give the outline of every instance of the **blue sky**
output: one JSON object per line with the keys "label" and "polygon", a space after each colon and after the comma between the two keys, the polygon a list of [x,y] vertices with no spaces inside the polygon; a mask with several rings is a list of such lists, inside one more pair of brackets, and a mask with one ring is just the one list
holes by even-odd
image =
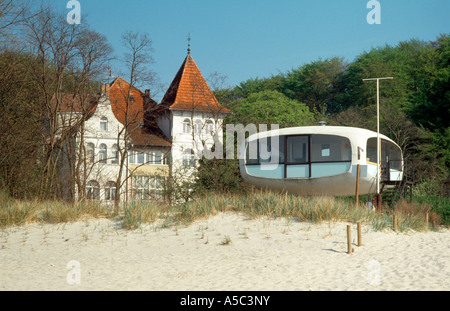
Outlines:
{"label": "blue sky", "polygon": [[[122,33],[128,30],[148,33],[153,42],[153,56],[155,63],[152,68],[167,88],[187,54],[187,33],[191,34],[191,54],[205,77],[215,71],[227,76],[227,85],[233,86],[250,78],[262,78],[283,72],[315,60],[339,56],[350,62],[360,53],[386,44],[395,45],[399,42],[411,39],[434,40],[439,34],[450,32],[450,0],[378,0],[381,5],[381,24],[368,24],[366,17],[371,10],[366,7],[368,0],[282,0],[275,1],[257,0],[121,0],[78,0],[81,5],[81,23],[87,22],[94,29],[107,37],[118,57],[124,55],[120,40]],[[70,12],[66,7],[68,0],[52,0],[57,11]]]}

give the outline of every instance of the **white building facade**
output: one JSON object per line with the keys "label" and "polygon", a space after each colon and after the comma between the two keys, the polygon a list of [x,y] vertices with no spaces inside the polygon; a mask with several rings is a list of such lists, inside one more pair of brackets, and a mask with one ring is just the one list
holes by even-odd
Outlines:
{"label": "white building facade", "polygon": [[[225,116],[231,112],[220,105],[208,86],[192,57],[188,54],[160,104],[151,99],[148,91],[142,92],[121,78],[117,78],[109,84],[104,85],[98,98],[90,109],[89,114],[78,132],[75,145],[77,149],[75,153],[78,179],[84,182],[75,183],[75,200],[81,192],[87,199],[100,200],[106,202],[140,200],[159,200],[163,198],[165,185],[169,178],[190,180],[196,166],[196,160],[204,156],[211,158],[216,155],[208,151],[214,144],[218,154],[222,152],[221,146],[223,139],[222,123]],[[85,186],[84,193],[77,188]]]}

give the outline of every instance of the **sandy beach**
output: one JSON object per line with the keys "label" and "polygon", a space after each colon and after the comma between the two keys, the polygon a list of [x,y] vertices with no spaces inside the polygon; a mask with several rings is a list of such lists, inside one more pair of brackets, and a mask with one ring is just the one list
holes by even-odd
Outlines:
{"label": "sandy beach", "polygon": [[398,233],[392,231],[374,232],[368,225],[362,228],[362,247],[356,247],[356,225],[352,225],[353,254],[347,254],[346,223],[332,223],[313,224],[284,219],[271,220],[264,218],[251,220],[242,215],[221,212],[215,216],[187,225],[165,227],[160,224],[145,225],[140,229],[131,231],[122,229],[119,222],[107,219],[90,219],[74,223],[60,224],[31,224],[24,226],[7,228],[0,231],[0,291],[15,290],[136,290],[157,291],[256,290],[284,291],[383,290],[450,290],[450,230]]}

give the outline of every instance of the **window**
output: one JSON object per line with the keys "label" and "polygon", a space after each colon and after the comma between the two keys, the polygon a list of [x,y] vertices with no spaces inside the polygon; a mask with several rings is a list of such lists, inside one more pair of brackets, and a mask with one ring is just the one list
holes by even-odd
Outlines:
{"label": "window", "polygon": [[148,178],[145,176],[134,176],[133,178],[133,182],[134,198],[140,200],[147,200],[149,199],[148,192]]}
{"label": "window", "polygon": [[322,144],[321,149],[321,157],[329,157],[330,155],[330,145],[328,144]]}
{"label": "window", "polygon": [[117,144],[114,144],[112,147],[112,159],[111,163],[119,163],[119,158],[120,156]]}
{"label": "window", "polygon": [[192,149],[186,149],[183,153],[183,166],[186,167],[194,167],[195,161],[194,157],[194,153]]}
{"label": "window", "polygon": [[98,182],[94,180],[92,180],[88,182],[86,186],[86,195],[87,199],[94,200],[99,200],[100,198],[100,188]]}
{"label": "window", "polygon": [[311,152],[312,162],[326,162],[347,161],[351,161],[351,155],[350,142],[348,138],[334,135],[311,135]]}
{"label": "window", "polygon": [[94,163],[95,157],[95,145],[92,143],[88,143],[86,147],[86,162],[89,163]]}
{"label": "window", "polygon": [[134,164],[135,162],[135,152],[133,151],[128,151],[128,158],[129,164]]}
{"label": "window", "polygon": [[133,184],[133,195],[134,199],[139,200],[161,199],[163,192],[163,183],[164,177],[160,176],[133,176],[132,182]]}
{"label": "window", "polygon": [[287,139],[287,156],[288,154],[287,161],[289,163],[304,163],[309,161],[308,158],[308,136],[288,136]]}
{"label": "window", "polygon": [[[401,149],[397,146],[391,142],[383,139],[381,139],[380,146],[380,151],[381,155],[380,160],[380,165],[385,168],[388,163],[390,168],[395,170],[402,171],[402,156]],[[372,137],[367,140],[367,161],[372,163],[376,165],[377,161],[377,145],[376,141],[377,141],[376,137]]]}
{"label": "window", "polygon": [[194,133],[196,134],[200,134],[202,130],[202,121],[198,119],[194,122]]}
{"label": "window", "polygon": [[214,133],[214,122],[211,120],[207,120],[206,122],[205,129],[207,134],[213,135]]}
{"label": "window", "polygon": [[165,159],[161,151],[150,151],[152,152],[148,152],[147,157],[148,157],[147,162],[149,164],[160,165],[165,164]]}
{"label": "window", "polygon": [[185,133],[190,134],[191,132],[191,124],[189,119],[187,117],[185,120],[184,118],[183,125],[183,133]]}
{"label": "window", "polygon": [[143,152],[137,152],[137,163],[142,164],[146,162],[145,159],[145,153]]}
{"label": "window", "polygon": [[116,183],[113,181],[108,181],[105,186],[105,200],[111,200],[111,201],[115,200],[116,196]]}
{"label": "window", "polygon": [[157,151],[153,153],[152,154],[153,159],[152,164],[163,164],[162,161],[162,155],[161,151]]}
{"label": "window", "polygon": [[[299,178],[320,177],[341,174],[349,171],[351,164],[351,147],[349,138],[333,135],[322,135],[307,134],[303,135],[296,135],[262,138],[256,141],[250,142],[247,146],[247,153],[246,164],[248,173],[255,176],[271,178]],[[274,139],[278,139],[278,161],[274,161],[270,157],[276,155],[274,148],[277,146]],[[250,155],[256,152],[257,157]]]}
{"label": "window", "polygon": [[102,163],[106,163],[107,161],[107,146],[104,144],[100,144],[99,151],[99,162]]}
{"label": "window", "polygon": [[102,117],[100,120],[100,130],[107,131],[108,129],[108,119],[106,117]]}

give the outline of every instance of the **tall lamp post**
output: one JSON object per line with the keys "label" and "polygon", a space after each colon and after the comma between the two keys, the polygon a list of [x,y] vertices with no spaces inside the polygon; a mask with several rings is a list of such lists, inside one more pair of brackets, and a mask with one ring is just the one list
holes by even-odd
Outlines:
{"label": "tall lamp post", "polygon": [[377,177],[376,183],[377,191],[377,208],[378,210],[381,206],[380,205],[381,201],[380,186],[380,176],[381,172],[380,163],[380,148],[379,127],[379,81],[382,80],[391,80],[394,78],[392,77],[384,77],[380,78],[374,78],[362,79],[362,81],[376,81],[377,95],[377,173],[376,177]]}

